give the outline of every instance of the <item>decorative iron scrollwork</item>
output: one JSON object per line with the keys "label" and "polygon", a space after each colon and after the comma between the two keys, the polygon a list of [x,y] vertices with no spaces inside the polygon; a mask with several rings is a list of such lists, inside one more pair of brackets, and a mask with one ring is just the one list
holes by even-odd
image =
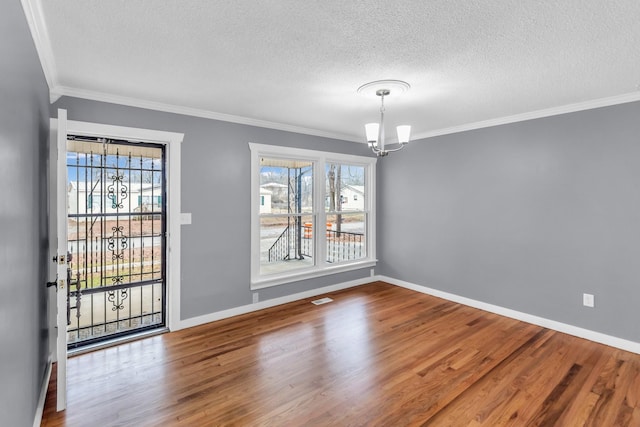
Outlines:
{"label": "decorative iron scrollwork", "polygon": [[[107,247],[112,253],[112,260],[124,259],[124,255],[125,251],[128,247],[128,237],[123,233],[124,227],[122,226],[113,226],[112,229],[112,235],[108,238],[107,243]],[[119,240],[119,244],[117,243]]]}
{"label": "decorative iron scrollwork", "polygon": [[107,197],[112,203],[112,208],[117,209],[121,209],[124,207],[123,202],[128,196],[128,188],[126,184],[124,184],[124,175],[120,174],[114,174],[109,177],[112,181],[107,187]]}
{"label": "decorative iron scrollwork", "polygon": [[116,294],[117,290],[108,291],[107,300],[113,304],[112,311],[115,311],[124,309],[124,302],[128,297],[128,289],[120,289],[119,291],[120,293],[119,298]]}

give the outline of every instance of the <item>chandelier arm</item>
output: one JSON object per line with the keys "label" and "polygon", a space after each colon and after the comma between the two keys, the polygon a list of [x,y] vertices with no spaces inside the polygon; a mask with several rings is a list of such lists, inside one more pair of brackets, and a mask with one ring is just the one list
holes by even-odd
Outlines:
{"label": "chandelier arm", "polygon": [[385,156],[389,154],[390,153],[399,151],[403,149],[407,144],[400,144],[399,146],[393,149],[388,149],[382,150],[378,148],[372,147],[371,148],[372,152],[378,156]]}
{"label": "chandelier arm", "polygon": [[390,153],[390,152],[394,152],[402,150],[407,144],[401,144],[400,142],[399,147],[393,149],[389,149],[385,150],[385,152]]}

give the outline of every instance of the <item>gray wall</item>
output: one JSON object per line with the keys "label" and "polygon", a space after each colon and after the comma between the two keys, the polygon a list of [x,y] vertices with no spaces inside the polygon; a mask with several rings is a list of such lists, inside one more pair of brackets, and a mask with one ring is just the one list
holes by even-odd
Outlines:
{"label": "gray wall", "polygon": [[[640,141],[640,103],[632,103],[433,138],[412,143],[405,151],[384,159],[379,164],[378,254],[381,261],[377,272],[391,277],[634,341],[640,342]],[[596,307],[591,309],[582,306],[582,292],[594,294]]]}
{"label": "gray wall", "polygon": [[[181,267],[181,318],[185,319],[251,303],[250,278],[250,161],[249,142],[304,148],[353,154],[368,155],[366,145],[224,122],[73,98],[63,97],[51,107],[52,117],[56,117],[58,108],[67,109],[69,119],[83,121],[185,133],[182,149],[181,181],[182,211],[192,213],[192,224],[182,226]],[[278,286],[259,290],[260,301],[369,276],[369,269],[366,269]]]}
{"label": "gray wall", "polygon": [[46,173],[48,152],[47,146],[49,118],[48,103],[48,90],[20,1],[3,1],[0,10],[0,108],[0,181],[3,185],[0,200],[0,291],[2,295],[0,301],[0,424],[8,426],[29,426],[33,424],[36,406],[44,375],[48,353],[48,344],[46,320],[47,306],[45,286],[47,265],[47,177]]}

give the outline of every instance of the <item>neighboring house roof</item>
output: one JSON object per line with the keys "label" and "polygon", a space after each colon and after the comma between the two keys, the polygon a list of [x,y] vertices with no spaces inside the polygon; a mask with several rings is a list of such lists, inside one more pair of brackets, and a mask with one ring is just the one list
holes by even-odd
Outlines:
{"label": "neighboring house roof", "polygon": [[271,195],[273,192],[265,188],[260,188],[260,194],[263,195]]}
{"label": "neighboring house roof", "polygon": [[350,189],[353,191],[361,194],[364,195],[364,191],[365,187],[360,185],[347,185],[349,184],[343,186]]}
{"label": "neighboring house roof", "polygon": [[287,188],[287,185],[273,182],[269,182],[271,183],[266,183],[261,185],[260,187],[263,188],[274,188],[272,189],[281,188]]}

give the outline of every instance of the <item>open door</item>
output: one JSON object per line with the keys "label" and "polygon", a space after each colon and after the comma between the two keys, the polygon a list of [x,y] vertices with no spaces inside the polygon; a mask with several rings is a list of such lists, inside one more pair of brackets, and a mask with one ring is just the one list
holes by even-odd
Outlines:
{"label": "open door", "polygon": [[[180,144],[183,139],[183,134],[81,122],[67,120],[67,110],[59,109],[57,121],[52,119],[51,129],[52,151],[50,159],[51,169],[51,221],[51,254],[55,261],[57,292],[55,300],[57,315],[55,321],[55,351],[57,362],[57,411],[63,411],[67,405],[67,357],[69,348],[75,344],[72,332],[88,325],[77,321],[88,317],[81,314],[102,300],[103,311],[115,316],[116,323],[110,317],[104,323],[118,325],[136,320],[119,316],[119,307],[126,307],[135,297],[135,288],[152,290],[152,301],[159,300],[163,307],[171,305],[171,309],[161,313],[163,325],[179,327],[180,285]],[[81,164],[73,161],[77,155],[85,156],[87,146],[96,144],[98,137],[101,156],[117,165],[108,169],[106,164]],[[95,187],[90,194],[71,196],[79,187],[78,173],[79,169],[94,177],[87,182],[95,184],[98,177],[103,186],[99,191]],[[89,273],[86,264],[92,251],[101,253],[108,250],[111,265],[96,269],[96,263],[91,264],[94,274]],[[116,223],[102,227],[99,236],[94,229],[92,250],[87,239],[94,220],[82,221],[89,214]],[[156,326],[149,318],[157,315],[154,303],[149,311],[142,302],[139,317],[149,329]],[[133,149],[139,154],[137,169],[130,164],[135,158],[130,155]],[[109,179],[115,182],[106,182],[102,169],[112,170]],[[149,176],[149,180],[133,181],[136,174]],[[122,161],[119,149],[127,147],[126,161]],[[162,295],[152,289],[159,286],[161,277],[163,286]],[[167,164],[167,169],[155,167],[158,162]],[[150,151],[161,152],[162,156],[150,156]],[[122,211],[126,206],[131,212],[125,216]],[[79,304],[83,293],[87,303]],[[86,194],[87,179],[82,182]],[[99,329],[91,322],[89,329]],[[142,203],[138,212],[132,210]],[[124,179],[125,172],[127,177],[125,190]],[[70,306],[70,297],[76,305]],[[98,205],[106,209],[95,210]],[[125,280],[129,276],[137,280]]]}
{"label": "open door", "polygon": [[167,258],[165,152],[165,145],[149,142],[133,141],[78,133],[74,122],[67,121],[68,250],[67,261],[70,272],[67,285],[69,307],[67,337],[69,354],[85,348],[105,345],[145,333],[166,331]]}
{"label": "open door", "polygon": [[66,379],[67,357],[67,287],[69,286],[67,278],[68,251],[67,236],[67,199],[66,195],[67,179],[66,156],[67,124],[67,110],[58,109],[57,136],[56,200],[57,224],[57,255],[55,259],[57,266],[56,272],[57,276],[57,290],[56,301],[57,313],[56,322],[57,336],[56,343],[57,365],[57,412],[66,409]]}

